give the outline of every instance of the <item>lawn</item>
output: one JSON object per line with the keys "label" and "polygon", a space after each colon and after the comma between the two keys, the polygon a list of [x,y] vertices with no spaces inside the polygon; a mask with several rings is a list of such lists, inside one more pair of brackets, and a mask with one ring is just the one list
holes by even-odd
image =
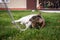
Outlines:
{"label": "lawn", "polygon": [[[41,13],[41,15],[45,18],[46,22],[46,26],[44,28],[40,28],[39,30],[34,28],[30,29],[25,30],[27,31],[21,32],[20,31],[20,30],[16,28],[16,26],[11,23],[11,20],[9,16],[6,11],[0,11],[0,40],[60,40],[60,13]],[[20,18],[29,14],[32,14],[31,11],[12,11],[12,15],[14,16],[15,20]],[[34,13],[38,13],[36,10]]]}

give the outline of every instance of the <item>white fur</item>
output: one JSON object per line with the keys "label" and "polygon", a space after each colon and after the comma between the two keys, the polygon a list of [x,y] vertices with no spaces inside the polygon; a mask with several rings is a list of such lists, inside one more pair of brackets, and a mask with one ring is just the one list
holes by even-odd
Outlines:
{"label": "white fur", "polygon": [[19,19],[14,21],[15,22],[20,22],[20,24],[24,25],[25,23],[26,28],[25,29],[26,31],[27,27],[28,29],[31,24],[32,23],[28,20],[32,17],[37,15],[39,14],[30,14],[32,15],[28,15],[23,17]]}

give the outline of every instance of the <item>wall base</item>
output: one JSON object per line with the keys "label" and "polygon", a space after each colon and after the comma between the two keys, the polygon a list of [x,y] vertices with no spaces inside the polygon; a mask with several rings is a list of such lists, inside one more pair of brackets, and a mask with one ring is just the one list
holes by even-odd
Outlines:
{"label": "wall base", "polygon": [[[8,8],[11,10],[26,10],[26,8]],[[0,8],[0,10],[6,10],[6,8]]]}

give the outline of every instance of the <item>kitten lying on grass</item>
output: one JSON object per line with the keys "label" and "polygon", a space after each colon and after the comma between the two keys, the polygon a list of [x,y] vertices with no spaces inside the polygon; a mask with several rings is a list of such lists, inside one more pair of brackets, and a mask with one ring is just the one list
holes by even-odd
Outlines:
{"label": "kitten lying on grass", "polygon": [[28,15],[21,18],[17,20],[16,20],[13,22],[11,23],[18,22],[21,24],[26,26],[25,30],[30,27],[36,27],[36,29],[38,25],[39,26],[44,27],[45,23],[45,21],[41,16],[40,14],[30,14],[32,15]]}

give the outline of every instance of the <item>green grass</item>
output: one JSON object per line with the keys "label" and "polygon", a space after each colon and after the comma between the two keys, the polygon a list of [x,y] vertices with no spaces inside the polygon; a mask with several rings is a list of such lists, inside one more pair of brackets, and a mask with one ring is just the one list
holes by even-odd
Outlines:
{"label": "green grass", "polygon": [[[15,27],[16,26],[12,24],[11,21],[11,20],[6,11],[0,11],[0,40],[60,40],[60,13],[42,13],[41,15],[45,18],[46,22],[46,26],[43,28],[38,29],[40,30],[36,29],[32,28],[33,29],[29,29],[23,32],[19,32],[21,31]],[[29,14],[32,14],[31,11],[12,11],[13,17],[14,15],[15,20],[20,18]],[[39,13],[37,11],[33,13]]]}

